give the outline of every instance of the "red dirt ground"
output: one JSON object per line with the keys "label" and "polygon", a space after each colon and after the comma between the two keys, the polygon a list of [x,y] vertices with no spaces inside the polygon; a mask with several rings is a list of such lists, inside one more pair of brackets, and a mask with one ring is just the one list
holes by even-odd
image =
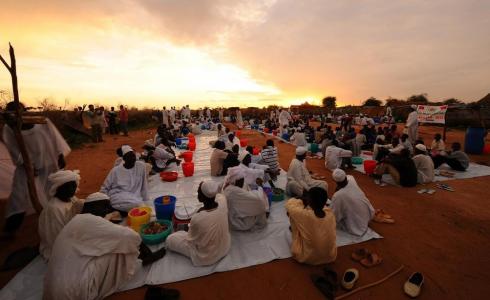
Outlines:
{"label": "red dirt ground", "polygon": [[[420,299],[488,299],[490,292],[489,276],[490,262],[490,198],[485,192],[490,183],[489,176],[448,182],[457,192],[447,192],[435,188],[433,183],[425,186],[436,189],[435,195],[420,195],[416,192],[421,187],[401,188],[392,186],[378,187],[369,177],[354,171],[350,171],[376,208],[382,208],[396,219],[396,224],[384,224],[372,223],[371,227],[385,238],[339,248],[337,260],[329,265],[341,275],[346,268],[355,267],[361,272],[357,287],[376,281],[395,270],[401,265],[405,266],[402,272],[380,285],[353,295],[350,299],[408,299],[403,292],[403,284],[411,273],[417,271],[424,273],[426,280]],[[167,287],[180,289],[183,299],[323,299],[322,295],[309,280],[311,274],[320,274],[323,266],[309,266],[300,264],[291,259],[283,259],[260,265],[165,285]],[[131,132],[131,138],[106,136],[106,143],[88,146],[73,151],[68,158],[68,168],[81,170],[82,179],[78,196],[83,197],[99,189],[115,158],[115,149],[125,142],[139,150],[144,140],[153,137],[155,130]],[[34,245],[39,241],[36,232],[37,217],[29,216],[14,243],[0,243],[0,261],[13,250],[29,245]],[[353,250],[360,247],[366,247],[380,254],[384,259],[382,264],[369,270],[349,259]],[[323,164],[323,160],[307,160],[309,170],[326,176],[331,197],[335,186]],[[286,170],[294,153],[294,146],[276,142],[279,148],[281,166]],[[107,299],[143,299],[145,287],[113,295]],[[266,138],[255,132],[244,130],[242,135],[250,140],[248,144],[262,146]],[[441,130],[433,127],[421,127],[421,134],[428,144],[434,133]],[[447,142],[463,141],[465,134],[461,131],[449,131]],[[4,286],[19,270],[0,273],[0,286]],[[490,164],[490,156],[471,156],[474,161]]]}

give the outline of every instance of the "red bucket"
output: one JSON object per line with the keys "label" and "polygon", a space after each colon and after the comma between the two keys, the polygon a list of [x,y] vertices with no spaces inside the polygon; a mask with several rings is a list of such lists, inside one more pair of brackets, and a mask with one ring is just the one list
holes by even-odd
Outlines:
{"label": "red bucket", "polygon": [[242,131],[238,130],[236,131],[235,132],[235,136],[239,138],[241,136],[241,132]]}
{"label": "red bucket", "polygon": [[242,147],[246,147],[248,144],[248,140],[246,139],[240,139],[240,146]]}
{"label": "red bucket", "polygon": [[181,156],[184,160],[186,162],[192,162],[193,156],[193,152],[189,151],[187,151],[183,153],[182,152]]}
{"label": "red bucket", "polygon": [[264,132],[267,133],[269,133],[269,128],[264,128]]}
{"label": "red bucket", "polygon": [[363,164],[364,166],[364,170],[367,175],[369,175],[373,174],[376,167],[377,162],[374,160],[364,160]]}
{"label": "red bucket", "polygon": [[254,147],[253,150],[253,155],[259,155],[260,153],[260,149],[256,147]]}
{"label": "red bucket", "polygon": [[273,130],[272,132],[273,136],[277,136],[277,130]]}
{"label": "red bucket", "polygon": [[185,177],[188,177],[193,176],[194,172],[194,163],[192,162],[185,162],[183,163],[182,164],[182,169]]}
{"label": "red bucket", "polygon": [[490,154],[490,144],[486,144],[484,147],[483,152],[483,154]]}
{"label": "red bucket", "polygon": [[196,149],[196,143],[194,142],[189,142],[188,145],[188,150],[193,151]]}

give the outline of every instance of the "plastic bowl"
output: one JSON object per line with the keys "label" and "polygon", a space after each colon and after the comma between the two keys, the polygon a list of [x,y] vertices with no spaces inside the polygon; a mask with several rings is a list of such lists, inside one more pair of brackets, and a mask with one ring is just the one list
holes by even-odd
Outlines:
{"label": "plastic bowl", "polygon": [[279,188],[274,188],[272,194],[272,201],[277,202],[281,201],[285,199],[284,190],[283,190]]}
{"label": "plastic bowl", "polygon": [[160,173],[160,176],[163,181],[170,182],[176,181],[178,177],[178,172],[168,172],[164,171]]}
{"label": "plastic bowl", "polygon": [[[149,207],[137,207],[132,209],[128,212],[127,223],[132,229],[138,232],[139,232],[141,226],[149,222],[151,215],[152,209]],[[141,213],[144,211],[146,213]]]}
{"label": "plastic bowl", "polygon": [[158,220],[155,222],[157,222],[163,225],[164,223],[167,227],[167,230],[157,234],[144,234],[144,230],[149,226],[149,223],[142,226],[140,230],[140,234],[142,238],[144,243],[148,245],[155,245],[164,242],[168,236],[172,233],[173,225],[172,227],[172,222],[168,220]]}
{"label": "plastic bowl", "polygon": [[352,157],[352,163],[358,165],[363,164],[363,158],[359,157]]}

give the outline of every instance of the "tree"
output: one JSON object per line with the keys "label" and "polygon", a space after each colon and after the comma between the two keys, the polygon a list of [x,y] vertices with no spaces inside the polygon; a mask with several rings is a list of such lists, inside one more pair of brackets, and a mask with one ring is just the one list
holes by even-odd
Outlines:
{"label": "tree", "polygon": [[382,101],[377,99],[373,97],[368,98],[370,99],[365,100],[362,106],[374,106],[378,107],[381,106],[382,102]]}
{"label": "tree", "polygon": [[428,98],[426,93],[422,93],[424,94],[414,95],[410,96],[407,100],[407,102],[415,104],[428,104],[429,102]]}
{"label": "tree", "polygon": [[329,109],[333,109],[332,110],[336,108],[336,97],[334,96],[328,96],[322,99],[323,108],[324,107]]}
{"label": "tree", "polygon": [[40,102],[39,100],[39,105],[43,111],[47,111],[56,110],[56,106],[53,102],[52,99],[48,98],[43,98]]}
{"label": "tree", "polygon": [[405,101],[390,97],[389,98],[385,100],[386,106],[390,106],[392,107],[406,105]]}
{"label": "tree", "polygon": [[449,98],[451,99],[447,99],[443,101],[444,106],[445,105],[458,104],[462,104],[464,103],[460,100],[455,98]]}

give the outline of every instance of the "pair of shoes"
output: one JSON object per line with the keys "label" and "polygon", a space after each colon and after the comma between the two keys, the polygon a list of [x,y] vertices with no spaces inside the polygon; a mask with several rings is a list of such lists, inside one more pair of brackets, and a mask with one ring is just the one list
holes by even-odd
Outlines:
{"label": "pair of shoes", "polygon": [[311,275],[311,279],[314,284],[327,299],[335,299],[335,294],[338,288],[338,282],[337,273],[326,266],[323,271],[325,276]]}
{"label": "pair of shoes", "polygon": [[347,290],[351,290],[352,289],[359,278],[359,272],[358,270],[354,268],[350,268],[345,271],[341,282],[343,288]]}
{"label": "pair of shoes", "polygon": [[144,300],[176,300],[180,298],[180,293],[178,290],[174,289],[170,289],[153,286],[149,286],[146,292]]}
{"label": "pair of shoes", "polygon": [[373,267],[378,265],[382,262],[383,258],[376,253],[372,252],[365,248],[361,248],[354,251],[351,256],[353,260],[354,260],[358,262],[362,265],[367,268]]}
{"label": "pair of shoes", "polygon": [[417,297],[420,294],[422,286],[424,282],[424,277],[422,273],[418,272],[414,273],[413,273],[405,283],[404,286],[404,292],[408,295],[413,298]]}

